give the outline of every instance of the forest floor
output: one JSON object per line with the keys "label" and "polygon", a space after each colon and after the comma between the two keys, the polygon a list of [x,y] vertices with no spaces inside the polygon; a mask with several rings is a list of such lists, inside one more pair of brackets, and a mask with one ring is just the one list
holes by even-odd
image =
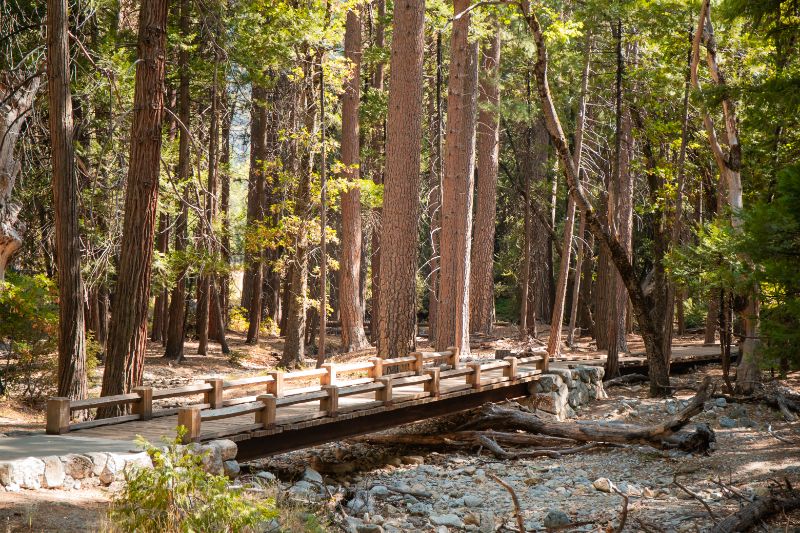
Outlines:
{"label": "forest floor", "polygon": [[[574,530],[594,531],[617,527],[621,513],[623,497],[595,489],[593,482],[603,477],[630,495],[626,531],[701,531],[713,524],[706,505],[718,519],[738,509],[737,497],[713,481],[720,481],[745,497],[768,494],[770,484],[788,479],[796,487],[800,482],[800,422],[785,423],[779,413],[763,405],[724,403],[708,402],[705,411],[693,418],[693,422],[707,422],[716,432],[717,445],[712,453],[702,456],[668,453],[637,446],[591,451],[556,459],[542,458],[502,461],[473,450],[429,449],[372,445],[354,441],[330,444],[273,457],[244,466],[249,475],[276,476],[285,493],[323,505],[329,490],[340,504],[332,512],[340,518],[347,515],[352,527],[365,531],[423,531],[510,531],[516,528],[510,494],[490,478],[493,473],[510,484],[518,495],[526,529],[537,532],[566,515],[572,522],[587,522]],[[108,529],[107,508],[118,486],[89,488],[79,491],[44,490],[0,494],[0,531],[100,531]],[[163,360],[160,344],[150,343],[144,381],[158,387],[179,385],[205,377],[254,375],[272,369],[279,362],[282,346],[280,339],[267,339],[255,347],[245,345],[240,335],[229,336],[233,353],[225,357],[212,342],[209,356],[196,356],[196,343],[186,343],[187,359],[179,365]],[[578,420],[615,420],[641,424],[660,422],[675,408],[676,400],[690,398],[693,388],[707,374],[721,381],[719,365],[705,365],[672,378],[680,388],[672,400],[648,399],[646,385],[610,388],[608,397],[578,411]],[[23,430],[40,430],[43,424],[42,411],[10,400],[0,402],[0,434]],[[519,346],[512,329],[499,331],[495,337],[478,339],[474,350],[478,353]],[[800,513],[770,519],[768,530],[793,530],[800,527]],[[447,425],[449,420],[438,419],[397,428],[393,432],[431,432]],[[321,494],[303,479],[308,464],[325,476],[327,491]],[[800,393],[800,372],[781,383]],[[371,351],[336,356],[335,361],[369,357]],[[678,482],[693,491],[699,498],[690,497],[672,482],[676,475]],[[594,353],[588,339],[580,339],[581,353]],[[95,389],[103,371],[100,367],[93,378]],[[639,339],[631,337],[631,349],[636,352]],[[701,342],[695,337],[686,337],[677,342]]]}

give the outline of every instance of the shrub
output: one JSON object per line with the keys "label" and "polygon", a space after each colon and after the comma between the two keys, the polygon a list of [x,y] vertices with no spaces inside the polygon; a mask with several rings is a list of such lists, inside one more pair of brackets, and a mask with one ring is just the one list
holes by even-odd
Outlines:
{"label": "shrub", "polygon": [[227,477],[207,474],[202,467],[202,456],[193,452],[193,445],[185,446],[180,444],[185,428],[181,427],[175,440],[166,442],[166,448],[158,448],[140,438],[140,443],[151,457],[153,464],[153,469],[137,469],[126,473],[126,487],[114,501],[110,510],[110,517],[115,526],[124,531],[171,533],[200,531],[207,532],[236,532],[262,529],[264,524],[278,516],[274,499],[258,499],[244,491],[230,486]]}

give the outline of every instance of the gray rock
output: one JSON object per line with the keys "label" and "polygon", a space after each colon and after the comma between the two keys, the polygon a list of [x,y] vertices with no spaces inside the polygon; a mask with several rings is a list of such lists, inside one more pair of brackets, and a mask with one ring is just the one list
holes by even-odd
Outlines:
{"label": "gray rock", "polygon": [[276,476],[272,473],[268,471],[261,471],[256,474],[256,476],[260,479],[268,482],[272,482],[276,480]]}
{"label": "gray rock", "polygon": [[568,515],[564,512],[560,510],[556,509],[549,509],[543,521],[543,526],[546,528],[558,528],[570,524],[571,520]]}
{"label": "gray rock", "polygon": [[357,533],[384,533],[384,528],[377,524],[371,523],[369,524],[363,524],[356,526]]}
{"label": "gray rock", "polygon": [[224,474],[231,479],[234,479],[238,477],[241,471],[241,468],[236,460],[227,460],[223,462]]}
{"label": "gray rock", "polygon": [[323,483],[323,479],[320,473],[308,467],[306,467],[302,477],[304,481],[319,483]]}
{"label": "gray rock", "polygon": [[347,502],[347,507],[352,514],[357,515],[370,512],[372,511],[372,506],[370,502],[369,494],[363,490],[358,490],[353,498]]}
{"label": "gray rock", "polygon": [[217,439],[219,440],[214,440],[208,443],[211,446],[215,446],[219,448],[221,453],[222,460],[225,461],[233,460],[236,458],[238,451],[238,447],[235,442],[227,439]]}
{"label": "gray rock", "polygon": [[375,485],[370,489],[370,493],[375,496],[385,496],[391,493],[391,492],[386,486],[380,485]]}
{"label": "gray rock", "polygon": [[296,483],[289,488],[288,493],[295,498],[306,500],[315,500],[319,498],[319,491],[318,486],[303,480]]}
{"label": "gray rock", "polygon": [[432,509],[431,505],[420,502],[416,502],[407,505],[408,512],[413,515],[426,515],[430,513]]}
{"label": "gray rock", "polygon": [[45,464],[41,459],[30,457],[1,463],[0,464],[0,483],[13,492],[9,487],[17,486],[28,489],[37,489],[41,488],[45,469]]}
{"label": "gray rock", "polygon": [[743,417],[748,415],[748,411],[743,405],[737,404],[732,404],[732,409],[729,414],[730,418],[736,418]]}
{"label": "gray rock", "polygon": [[464,527],[464,524],[461,518],[454,514],[448,513],[449,514],[437,515],[431,515],[430,519],[433,524],[439,526],[444,526],[460,528]]}
{"label": "gray rock", "polygon": [[491,511],[486,511],[481,513],[480,518],[480,522],[479,529],[480,533],[495,533],[495,514]]}
{"label": "gray rock", "polygon": [[472,508],[481,506],[485,500],[477,496],[468,494],[463,497],[463,502],[464,506]]}
{"label": "gray rock", "polygon": [[738,426],[741,427],[752,428],[756,428],[758,425],[754,420],[746,416],[742,416],[744,417],[740,417],[737,421]]}
{"label": "gray rock", "polygon": [[101,473],[98,477],[102,483],[107,485],[112,483],[116,479],[122,477],[126,465],[126,461],[124,457],[118,454],[108,454],[108,458],[104,467]]}
{"label": "gray rock", "polygon": [[203,445],[196,448],[196,452],[202,456],[202,465],[205,472],[215,475],[222,475],[224,471],[222,456],[222,452],[219,447],[211,445]]}
{"label": "gray rock", "polygon": [[736,420],[733,419],[726,416],[723,416],[718,419],[718,421],[721,427],[726,428],[732,428],[736,427],[737,423]]}
{"label": "gray rock", "polygon": [[141,468],[153,468],[152,458],[150,456],[147,452],[140,452],[136,453],[115,454],[125,459],[125,470],[130,471]]}
{"label": "gray rock", "polygon": [[536,385],[537,391],[540,392],[557,392],[564,383],[560,376],[555,374],[544,374],[540,376],[540,377]]}
{"label": "gray rock", "polygon": [[58,456],[48,456],[43,459],[44,463],[43,486],[47,488],[59,488],[64,485],[65,475],[64,465],[63,464]]}
{"label": "gray rock", "polygon": [[572,373],[570,369],[555,368],[551,368],[547,370],[549,374],[553,374],[559,376],[567,387],[571,388],[574,386],[572,377]]}
{"label": "gray rock", "polygon": [[84,455],[70,454],[61,458],[64,464],[66,474],[76,480],[80,480],[92,475],[94,466],[91,459]]}
{"label": "gray rock", "polygon": [[83,454],[91,459],[93,465],[92,472],[92,476],[99,477],[105,467],[108,460],[108,453],[102,452],[90,452]]}

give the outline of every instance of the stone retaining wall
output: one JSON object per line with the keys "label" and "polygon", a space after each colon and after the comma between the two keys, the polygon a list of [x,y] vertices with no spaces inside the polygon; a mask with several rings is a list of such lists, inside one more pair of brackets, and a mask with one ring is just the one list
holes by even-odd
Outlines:
{"label": "stone retaining wall", "polygon": [[534,404],[537,408],[555,415],[559,421],[576,416],[575,409],[588,405],[591,400],[607,398],[602,382],[604,374],[604,368],[593,366],[579,366],[573,369],[557,368],[550,368],[547,374],[543,374],[534,386],[536,391],[532,396]]}
{"label": "stone retaining wall", "polygon": [[[8,461],[0,461],[0,491],[16,492],[25,489],[35,490],[43,488],[69,490],[90,486],[107,486],[116,481],[123,481],[126,473],[135,468],[153,468],[151,458],[146,452],[130,453],[89,452],[82,454],[70,454],[62,456],[51,456],[39,458],[31,457]],[[229,440],[216,440],[197,446],[193,446],[194,453],[203,455],[203,467],[207,472],[218,475],[225,474],[232,478],[239,474],[239,466],[235,459],[238,449],[234,442]]]}

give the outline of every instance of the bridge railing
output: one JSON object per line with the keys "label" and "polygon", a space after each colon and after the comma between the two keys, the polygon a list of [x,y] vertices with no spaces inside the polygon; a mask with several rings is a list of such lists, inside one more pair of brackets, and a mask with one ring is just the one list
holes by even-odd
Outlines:
{"label": "bridge railing", "polygon": [[[187,440],[198,440],[203,421],[220,420],[255,413],[255,422],[238,430],[274,427],[278,408],[319,401],[319,412],[310,417],[335,416],[352,411],[380,407],[440,394],[441,380],[465,379],[463,384],[449,387],[448,392],[481,387],[495,383],[519,378],[518,364],[543,361],[541,356],[522,358],[508,357],[504,360],[460,365],[458,350],[454,347],[442,352],[416,352],[406,356],[388,359],[373,358],[367,361],[348,363],[328,363],[319,368],[291,372],[275,371],[266,375],[227,380],[216,378],[207,380],[203,383],[168,389],[154,389],[150,387],[137,387],[129,394],[74,401],[64,398],[48,399],[47,416],[47,434],[59,434],[86,428],[178,414],[178,424],[188,427]],[[76,422],[71,421],[71,413],[113,406],[119,407],[122,414],[115,417]],[[200,402],[182,407],[154,409],[155,400],[203,395]],[[339,408],[339,398],[361,394],[375,392],[375,401]],[[394,389],[423,384],[423,392],[395,397]],[[504,367],[503,376],[486,380],[482,372]],[[226,397],[226,392],[239,392],[244,390],[251,395]],[[280,422],[292,423],[291,417]],[[295,418],[309,418],[308,413]],[[445,363],[444,371],[438,363]]]}

